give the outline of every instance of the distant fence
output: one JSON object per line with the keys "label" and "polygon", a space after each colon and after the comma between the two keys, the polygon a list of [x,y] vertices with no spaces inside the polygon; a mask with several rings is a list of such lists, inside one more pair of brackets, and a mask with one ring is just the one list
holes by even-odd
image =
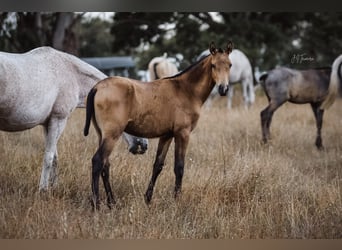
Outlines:
{"label": "distant fence", "polygon": [[80,58],[84,61],[95,67],[104,73],[109,76],[117,75],[127,77],[129,77],[129,69],[134,69],[135,65],[135,63],[132,57],[126,56],[116,56],[112,57],[90,57]]}

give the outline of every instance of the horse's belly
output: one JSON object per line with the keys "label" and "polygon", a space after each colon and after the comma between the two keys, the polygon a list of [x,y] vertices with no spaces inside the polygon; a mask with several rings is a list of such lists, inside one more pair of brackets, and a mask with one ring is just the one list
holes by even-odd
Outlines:
{"label": "horse's belly", "polygon": [[7,131],[20,131],[32,128],[36,126],[44,123],[47,118],[49,114],[46,110],[40,110],[39,112],[36,110],[21,110],[15,109],[17,110],[13,110],[9,113],[5,113],[0,111],[0,130]]}
{"label": "horse's belly", "polygon": [[125,132],[139,137],[152,138],[160,137],[161,136],[172,133],[172,127],[161,123],[156,119],[157,120],[145,121],[130,121],[127,125],[125,129]]}

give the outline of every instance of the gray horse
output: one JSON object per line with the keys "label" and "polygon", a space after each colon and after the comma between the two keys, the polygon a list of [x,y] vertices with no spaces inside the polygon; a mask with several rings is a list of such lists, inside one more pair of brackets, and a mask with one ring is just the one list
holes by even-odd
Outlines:
{"label": "gray horse", "polygon": [[151,81],[163,78],[172,76],[178,73],[178,69],[176,65],[168,58],[166,53],[161,57],[155,57],[150,61],[148,65],[149,81]]}
{"label": "gray horse", "polygon": [[316,120],[317,132],[315,145],[319,149],[323,149],[321,134],[324,110],[333,104],[338,91],[338,87],[342,79],[341,74],[342,56],[339,56],[335,61],[332,68],[328,68],[301,70],[297,70],[284,67],[276,68],[260,76],[260,80],[268,99],[269,104],[260,114],[261,118],[262,138],[265,143],[270,139],[270,126],[274,112],[283,104],[288,101],[297,104],[301,104],[310,103]]}
{"label": "gray horse", "polygon": [[[0,52],[0,130],[11,132],[12,131],[20,131],[32,128],[41,124],[44,128],[46,141],[42,172],[39,186],[39,190],[47,190],[50,182],[55,186],[57,182],[57,143],[66,125],[67,119],[75,108],[85,108],[85,99],[90,89],[99,81],[107,77],[107,76],[95,68],[76,57],[49,47],[40,47],[26,53],[21,54]],[[147,148],[147,139],[143,139],[124,134],[124,139],[129,145],[130,152],[135,153],[144,153]]]}

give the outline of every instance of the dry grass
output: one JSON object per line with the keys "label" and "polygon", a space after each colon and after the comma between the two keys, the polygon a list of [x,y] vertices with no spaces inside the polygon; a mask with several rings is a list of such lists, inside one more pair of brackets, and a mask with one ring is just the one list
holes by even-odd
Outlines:
{"label": "dry grass", "polygon": [[[173,145],[168,155],[165,168],[158,180],[151,207],[145,205],[143,197],[152,169],[157,140],[151,140],[148,152],[141,156],[134,156],[128,153],[123,142],[118,144],[111,156],[111,181],[117,200],[116,208],[109,210],[104,204],[100,212],[93,213],[89,202],[90,192],[90,162],[98,141],[92,128],[89,137],[83,138],[84,110],[78,110],[73,114],[59,143],[59,187],[51,194],[39,194],[38,189],[44,146],[43,130],[39,128],[19,133],[0,133],[0,156],[1,160],[0,187],[0,238],[122,238],[126,239],[149,238],[290,238],[342,238],[342,200],[341,196],[342,164],[342,100],[338,100],[325,114],[323,128],[323,141],[326,150],[322,152],[317,151],[314,144],[316,130],[313,115],[309,105],[286,104],[275,113],[271,129],[273,139],[268,147],[260,143],[261,134],[259,113],[266,105],[266,97],[258,96],[256,104],[249,110],[245,110],[241,105],[228,112],[224,107],[225,101],[218,99],[211,110],[204,109],[197,127],[192,135],[187,154],[182,196],[176,202],[172,196],[174,183],[173,164]],[[101,198],[105,200],[104,190],[101,184]]]}

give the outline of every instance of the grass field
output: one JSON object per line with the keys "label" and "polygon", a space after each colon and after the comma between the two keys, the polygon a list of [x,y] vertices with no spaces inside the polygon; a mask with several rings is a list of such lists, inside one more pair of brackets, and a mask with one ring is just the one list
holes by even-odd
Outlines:
{"label": "grass field", "polygon": [[[150,140],[148,153],[138,156],[130,155],[124,142],[120,140],[111,156],[111,181],[117,204],[111,211],[103,204],[99,212],[93,213],[89,201],[90,196],[91,160],[97,145],[97,136],[92,126],[89,137],[82,136],[85,110],[75,110],[59,143],[59,185],[53,193],[39,194],[38,187],[44,149],[43,129],[39,127],[19,133],[0,133],[0,238],[57,238],[78,239],[91,238],[132,239],[172,239],[187,238],[191,239],[218,238],[224,239],[277,238],[342,238],[342,100],[338,100],[325,114],[322,134],[325,151],[317,151],[314,145],[316,130],[314,117],[309,105],[286,104],[275,113],[271,127],[272,140],[268,146],[261,143],[260,112],[267,104],[266,97],[259,95],[254,106],[246,111],[235,97],[233,110],[226,111],[224,99],[215,100],[211,109],[203,109],[198,125],[192,134],[186,157],[182,196],[176,202],[173,198],[174,179],[173,168],[173,144],[170,149],[164,169],[157,182],[151,206],[145,206],[143,195],[147,187],[156,150],[157,139]],[[101,199],[105,202],[105,193],[100,182]]]}

